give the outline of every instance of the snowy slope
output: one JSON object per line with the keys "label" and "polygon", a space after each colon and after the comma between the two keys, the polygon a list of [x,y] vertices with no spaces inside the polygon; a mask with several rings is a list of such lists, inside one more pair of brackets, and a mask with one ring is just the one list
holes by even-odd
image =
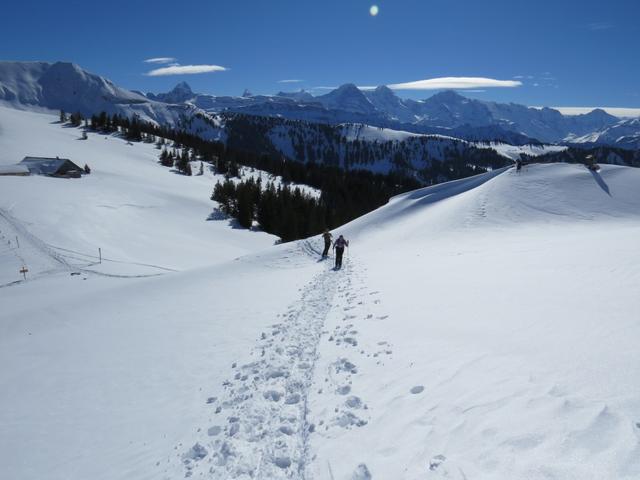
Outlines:
{"label": "snowy slope", "polygon": [[280,121],[273,121],[273,126],[269,125],[266,137],[275,150],[290,158],[300,161],[322,159],[326,162],[337,161],[343,166],[348,157],[349,165],[377,172],[388,172],[392,170],[406,168],[410,174],[415,174],[425,167],[431,166],[433,161],[448,162],[461,156],[467,158],[468,163],[477,165],[478,160],[474,156],[474,149],[494,149],[500,156],[513,160],[519,159],[522,153],[534,157],[547,153],[565,150],[564,146],[540,144],[517,145],[495,142],[470,142],[456,137],[434,134],[422,134],[356,123],[346,123],[331,127],[302,122]]}
{"label": "snowy slope", "polygon": [[[335,478],[347,478],[353,457],[365,462],[374,478],[478,478],[631,479],[640,476],[638,411],[640,392],[637,383],[640,361],[636,345],[640,335],[636,314],[640,305],[634,285],[640,278],[640,255],[635,245],[640,234],[640,170],[606,165],[599,175],[575,165],[540,165],[517,174],[513,169],[433,187],[394,198],[389,204],[341,229],[352,241],[354,282],[363,292],[354,292],[353,309],[337,315],[336,323],[350,322],[358,333],[358,347],[346,351],[361,373],[352,379],[351,391],[368,405],[366,427],[345,431],[331,428],[312,442],[318,453],[314,471],[323,479],[330,462]],[[346,355],[334,342],[326,342],[319,355]],[[388,356],[380,354],[381,366],[367,356],[376,349],[394,352]],[[315,397],[310,407],[323,411],[321,395]],[[418,395],[410,392],[414,386],[425,387]],[[323,410],[332,418],[331,407]]]}
{"label": "snowy slope", "polygon": [[184,120],[203,112],[191,104],[168,104],[151,100],[139,93],[122,88],[105,78],[84,70],[76,64],[65,62],[48,63],[44,62],[8,62],[0,61],[0,104],[14,108],[57,113],[61,109],[69,113],[79,112],[86,117],[105,111],[110,114],[118,114],[130,117],[135,115],[142,119],[153,123],[180,126]]}
{"label": "snowy slope", "polygon": [[[183,270],[149,278],[115,278],[85,272],[74,277],[64,270],[0,290],[0,429],[0,459],[8,479],[176,479],[180,478],[335,479],[506,479],[633,479],[639,477],[640,367],[637,284],[639,280],[640,169],[604,165],[598,174],[577,165],[531,165],[518,174],[512,168],[408,193],[338,230],[352,240],[343,271],[319,260],[319,238],[267,248],[272,238],[258,233],[227,229],[226,223],[205,222],[211,179],[180,177],[156,165],[154,146],[128,145],[116,139],[75,140],[79,131],[45,123],[37,130],[68,156],[92,155],[93,174],[79,180],[0,177],[0,205],[35,237],[32,244],[62,242],[82,252],[99,239],[129,262],[154,263]],[[0,110],[2,151],[12,147],[18,124],[41,125],[39,115]],[[151,205],[165,199],[160,220],[153,209],[130,212],[123,204]],[[243,247],[248,252],[265,246],[264,250],[231,260]],[[137,244],[142,229],[152,232],[144,246]],[[119,216],[98,206],[120,206]],[[110,142],[108,154],[94,142]]]}
{"label": "snowy slope", "polygon": [[640,118],[622,120],[614,125],[598,131],[592,132],[580,137],[571,136],[566,138],[567,141],[578,143],[613,144],[622,147],[636,150],[640,149]]}
{"label": "snowy slope", "polygon": [[[87,140],[80,140],[79,129],[61,127],[53,116],[0,107],[0,165],[16,164],[25,156],[57,156],[70,159],[80,165],[88,164],[93,172],[81,179],[57,179],[38,176],[22,177],[0,177],[0,229],[9,241],[17,235],[30,235],[31,242],[24,241],[20,252],[8,245],[2,250],[0,268],[0,285],[17,279],[20,260],[16,255],[25,256],[33,275],[59,268],[68,270],[76,264],[105,273],[126,275],[147,274],[166,272],[163,268],[182,269],[225,260],[273,244],[275,237],[262,233],[229,229],[227,221],[207,221],[215,206],[209,199],[216,181],[222,179],[207,172],[202,176],[187,177],[173,173],[157,163],[159,151],[151,144],[130,144],[116,137],[90,133]],[[109,262],[94,266],[99,247]],[[162,268],[147,267],[135,264],[151,264]]]}
{"label": "snowy slope", "polygon": [[343,135],[346,140],[351,141],[358,140],[372,142],[403,141],[411,137],[421,137],[427,135],[386,128],[378,127],[362,124],[342,124]]}
{"label": "snowy slope", "polygon": [[534,157],[546,154],[546,153],[566,150],[567,146],[542,144],[514,145],[498,142],[467,142],[461,139],[449,136],[429,134],[419,134],[405,131],[360,124],[343,124],[343,135],[346,140],[351,141],[357,140],[369,142],[384,142],[393,141],[400,142],[405,141],[413,137],[424,137],[444,141],[459,142],[479,148],[491,148],[501,155],[510,159],[515,160],[519,159],[521,154],[525,154]]}
{"label": "snowy slope", "polygon": [[[640,256],[637,250],[640,170],[605,165],[600,176],[575,165],[532,166],[517,175],[512,168],[395,197],[390,204],[340,229],[353,241],[346,268],[342,272],[323,271],[310,278],[296,300],[261,335],[248,354],[232,364],[222,387],[207,389],[211,403],[201,406],[200,420],[161,470],[166,478],[177,478],[182,472],[206,478],[457,478],[632,479],[639,475],[637,410],[640,400],[637,341],[640,335],[635,314],[639,306],[633,285],[640,279]],[[319,242],[300,242],[301,251],[263,256],[264,267],[279,270],[285,259],[304,258]]]}
{"label": "snowy slope", "polygon": [[566,150],[567,146],[557,145],[538,144],[520,145],[513,145],[497,142],[474,142],[474,146],[481,148],[491,148],[495,150],[500,154],[515,161],[519,159],[522,154],[534,157],[546,154],[552,152],[557,152]]}

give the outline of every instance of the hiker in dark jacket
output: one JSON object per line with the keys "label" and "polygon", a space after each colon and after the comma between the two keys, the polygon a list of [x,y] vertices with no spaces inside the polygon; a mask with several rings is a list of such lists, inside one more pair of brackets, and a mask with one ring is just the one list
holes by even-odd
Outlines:
{"label": "hiker in dark jacket", "polygon": [[336,269],[340,269],[342,265],[342,259],[344,252],[345,247],[349,247],[349,243],[341,234],[334,243],[333,248],[336,254],[335,267]]}
{"label": "hiker in dark jacket", "polygon": [[327,228],[322,235],[322,236],[324,240],[324,249],[322,254],[322,258],[327,258],[330,246],[331,246],[332,236],[332,235]]}

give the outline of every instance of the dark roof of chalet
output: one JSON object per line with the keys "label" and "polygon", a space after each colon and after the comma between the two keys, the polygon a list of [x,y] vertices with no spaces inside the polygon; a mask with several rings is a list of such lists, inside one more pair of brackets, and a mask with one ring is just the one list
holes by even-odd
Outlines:
{"label": "dark roof of chalet", "polygon": [[70,160],[63,158],[33,157],[27,156],[19,163],[25,165],[26,165],[30,172],[34,174],[53,175],[66,172],[70,170],[76,170],[81,171],[81,168]]}

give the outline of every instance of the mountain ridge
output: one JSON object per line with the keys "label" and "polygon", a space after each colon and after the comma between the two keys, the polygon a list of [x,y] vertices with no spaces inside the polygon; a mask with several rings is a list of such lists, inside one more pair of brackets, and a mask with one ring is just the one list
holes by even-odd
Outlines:
{"label": "mountain ridge", "polygon": [[577,116],[567,116],[552,108],[537,108],[511,103],[501,103],[467,98],[454,91],[442,91],[423,100],[403,99],[387,86],[380,86],[374,89],[362,89],[353,84],[345,84],[323,95],[314,96],[307,92],[280,92],[274,95],[216,96],[194,92],[186,82],[180,82],[169,92],[144,94],[119,87],[106,78],[86,71],[71,62],[0,62],[0,102],[20,107],[58,109],[77,111],[87,116],[103,111],[138,117],[149,121],[177,126],[200,112],[214,116],[222,112],[233,112],[261,116],[272,116],[334,125],[342,123],[357,123],[418,133],[456,136],[468,140],[500,141],[522,145],[535,142],[570,144],[609,145],[632,149],[640,148],[640,124],[634,119],[621,119],[598,109]]}

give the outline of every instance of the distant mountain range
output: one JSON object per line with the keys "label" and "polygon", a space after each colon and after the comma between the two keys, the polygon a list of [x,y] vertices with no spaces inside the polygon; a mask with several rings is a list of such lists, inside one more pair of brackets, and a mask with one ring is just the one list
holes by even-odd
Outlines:
{"label": "distant mountain range", "polygon": [[[0,62],[0,102],[20,108],[64,109],[69,112],[78,111],[87,116],[103,111],[125,115],[136,115],[145,120],[174,126],[193,125],[193,117],[206,115],[214,119],[222,114],[235,113],[330,124],[355,123],[420,134],[441,134],[472,141],[497,140],[516,145],[539,143],[607,145],[640,150],[640,119],[621,119],[598,109],[586,114],[568,117],[551,108],[534,108],[511,103],[507,104],[470,99],[451,91],[443,91],[423,100],[401,99],[388,87],[382,86],[369,90],[362,90],[352,84],[346,84],[324,95],[314,96],[307,92],[280,92],[274,95],[252,95],[248,91],[242,96],[218,96],[194,93],[187,83],[181,82],[171,92],[154,94],[127,90],[102,77],[87,72],[75,64],[60,62]],[[220,132],[215,128],[208,132],[201,121],[199,128],[204,137],[220,138]],[[216,122],[204,122],[211,127]]]}
{"label": "distant mountain range", "polygon": [[470,140],[500,140],[516,144],[536,142],[551,143],[581,143],[614,145],[632,148],[640,148],[640,119],[620,119],[600,109],[596,109],[586,114],[567,116],[552,108],[534,108],[516,104],[504,104],[467,98],[453,91],[444,91],[424,100],[400,99],[389,87],[381,86],[371,90],[361,90],[352,84],[346,84],[324,95],[314,96],[304,91],[287,93],[283,92],[270,96],[263,95],[235,97],[195,94],[186,83],[182,82],[170,92],[156,95],[147,94],[148,98],[158,101],[189,103],[209,113],[217,113],[228,111],[256,115],[271,116],[333,124],[352,122],[419,133],[444,134]]}

